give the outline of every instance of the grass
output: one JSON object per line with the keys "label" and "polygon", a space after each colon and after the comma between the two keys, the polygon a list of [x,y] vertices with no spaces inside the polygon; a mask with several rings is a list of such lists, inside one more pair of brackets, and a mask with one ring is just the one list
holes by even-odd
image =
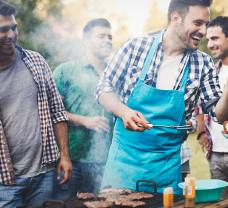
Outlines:
{"label": "grass", "polygon": [[187,142],[189,146],[191,149],[192,155],[190,161],[190,176],[192,176],[196,178],[197,179],[205,179],[210,178],[209,167],[207,159],[205,158],[205,154],[202,150],[196,139],[196,135],[194,134],[190,134],[192,135],[189,135]]}

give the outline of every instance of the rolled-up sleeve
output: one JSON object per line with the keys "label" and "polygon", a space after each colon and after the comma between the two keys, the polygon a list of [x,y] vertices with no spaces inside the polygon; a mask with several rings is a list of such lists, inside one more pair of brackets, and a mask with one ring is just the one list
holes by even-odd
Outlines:
{"label": "rolled-up sleeve", "polygon": [[200,97],[201,105],[203,112],[203,113],[208,114],[213,118],[213,120],[217,121],[216,115],[215,112],[215,107],[222,94],[219,84],[218,78],[218,74],[215,66],[212,60],[209,56],[206,56],[206,60],[204,62],[204,66],[202,74],[201,83]]}
{"label": "rolled-up sleeve", "polygon": [[44,59],[43,61],[45,69],[45,77],[47,94],[48,98],[48,102],[52,121],[54,124],[60,122],[69,120],[68,119],[66,113],[61,97],[57,88],[54,80],[52,76],[52,72],[47,64]]}

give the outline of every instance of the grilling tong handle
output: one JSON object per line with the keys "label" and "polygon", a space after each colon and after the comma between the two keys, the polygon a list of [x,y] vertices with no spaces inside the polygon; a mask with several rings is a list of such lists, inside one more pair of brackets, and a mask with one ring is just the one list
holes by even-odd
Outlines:
{"label": "grilling tong handle", "polygon": [[193,127],[190,125],[182,125],[178,126],[172,125],[156,125],[150,124],[148,125],[152,128],[170,128],[182,130],[192,130]]}
{"label": "grilling tong handle", "polygon": [[139,192],[140,190],[140,183],[142,183],[151,184],[153,189],[154,189],[154,193],[157,193],[157,187],[156,183],[152,180],[137,180],[136,183],[136,191]]}

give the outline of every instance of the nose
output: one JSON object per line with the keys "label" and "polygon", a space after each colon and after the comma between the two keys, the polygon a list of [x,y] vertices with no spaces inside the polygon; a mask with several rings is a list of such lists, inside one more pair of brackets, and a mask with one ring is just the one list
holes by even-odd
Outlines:
{"label": "nose", "polygon": [[15,29],[15,31],[11,29],[7,32],[7,37],[9,38],[13,38],[11,39],[15,38],[17,31]]}

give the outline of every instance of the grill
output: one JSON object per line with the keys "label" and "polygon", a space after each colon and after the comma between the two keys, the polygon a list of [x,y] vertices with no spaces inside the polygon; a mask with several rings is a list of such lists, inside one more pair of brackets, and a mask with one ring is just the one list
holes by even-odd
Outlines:
{"label": "grill", "polygon": [[[107,207],[110,208],[130,208],[134,207],[141,208],[152,208],[161,207],[163,204],[163,196],[161,193],[157,193],[157,187],[155,182],[146,180],[138,180],[136,184],[136,191],[129,193],[130,192],[123,193],[114,197],[113,201],[113,205]],[[63,201],[47,201],[39,208],[87,208],[84,203],[90,201],[105,201],[104,197],[100,197],[98,196],[93,199],[87,200],[83,200],[75,198],[69,200]],[[124,198],[129,196],[133,193],[140,193],[145,194],[144,192],[140,192],[140,183],[145,183],[149,184],[153,187],[154,191],[152,194],[153,196],[149,198],[133,199],[130,200],[133,201],[139,201],[144,202],[144,205],[128,205],[130,206],[122,205],[116,205],[118,204],[114,202],[117,202],[121,197]],[[178,195],[174,195],[174,200],[175,202],[183,200],[183,196]]]}

